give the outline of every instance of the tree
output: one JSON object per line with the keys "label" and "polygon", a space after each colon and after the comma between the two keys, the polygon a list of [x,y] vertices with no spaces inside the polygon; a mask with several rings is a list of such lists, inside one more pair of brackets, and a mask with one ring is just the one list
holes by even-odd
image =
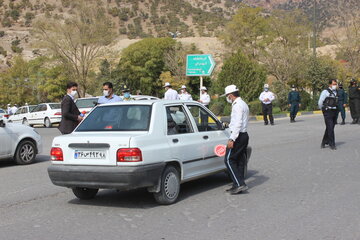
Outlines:
{"label": "tree", "polygon": [[175,40],[168,38],[148,38],[135,43],[124,49],[117,69],[116,84],[118,86],[125,85],[132,90],[140,89],[143,93],[157,96],[159,91],[163,87],[159,77],[164,69],[165,65],[164,58],[164,53],[173,48],[175,44]]}
{"label": "tree", "polygon": [[227,85],[234,84],[239,88],[241,98],[248,102],[257,99],[262,90],[264,84],[266,79],[266,73],[262,66],[261,66],[256,62],[252,60],[240,51],[239,51],[230,57],[226,59],[216,82],[216,86],[217,92],[222,93]]}
{"label": "tree", "polygon": [[226,45],[230,47],[231,50],[236,51],[240,49],[246,54],[255,58],[257,57],[259,50],[264,48],[267,45],[269,33],[269,24],[268,19],[263,12],[262,8],[254,8],[250,7],[242,6],[227,25],[223,34],[221,37]]}
{"label": "tree", "polygon": [[57,58],[70,69],[74,79],[80,84],[81,90],[81,95],[84,96],[88,87],[88,75],[95,62],[102,54],[105,46],[109,45],[115,38],[116,36],[111,20],[106,16],[106,12],[99,1],[93,0],[87,1],[81,0],[76,2],[74,10],[76,14],[69,16],[66,20],[62,20],[43,18],[36,21],[33,27],[33,33],[39,40],[40,45],[51,50],[53,56]]}

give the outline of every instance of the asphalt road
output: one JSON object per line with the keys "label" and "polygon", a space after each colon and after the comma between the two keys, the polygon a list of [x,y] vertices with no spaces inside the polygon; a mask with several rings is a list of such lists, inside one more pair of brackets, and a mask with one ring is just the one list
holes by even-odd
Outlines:
{"label": "asphalt road", "polygon": [[253,148],[253,153],[249,165],[248,192],[240,195],[229,195],[223,191],[229,186],[225,174],[219,174],[195,181],[183,184],[178,203],[168,206],[158,206],[152,196],[144,190],[137,190],[126,192],[102,190],[94,200],[84,201],[77,200],[70,190],[52,185],[47,174],[50,145],[53,137],[59,133],[57,129],[37,128],[44,140],[44,152],[37,157],[37,163],[27,166],[18,166],[8,162],[0,162],[0,239],[8,240],[87,239],[217,239],[327,239],[360,239],[360,125],[336,126],[336,139],[338,150],[320,149],[320,144],[324,129],[323,118],[319,116],[300,116],[297,123],[291,125],[288,119],[275,120],[275,126],[265,126],[260,122],[251,123],[249,127],[250,143]]}

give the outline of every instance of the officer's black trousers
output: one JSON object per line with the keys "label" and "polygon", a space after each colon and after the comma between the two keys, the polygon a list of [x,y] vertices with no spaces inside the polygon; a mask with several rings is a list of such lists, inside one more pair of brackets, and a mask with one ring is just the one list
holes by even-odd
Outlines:
{"label": "officer's black trousers", "polygon": [[349,104],[351,116],[353,120],[358,120],[360,117],[360,99],[353,98],[349,100]]}
{"label": "officer's black trousers", "polygon": [[262,108],[264,120],[265,123],[268,124],[268,120],[267,115],[269,115],[269,119],[271,124],[275,123],[274,122],[274,121],[272,113],[272,103],[268,104],[266,104],[262,103]]}
{"label": "officer's black trousers", "polygon": [[249,137],[247,133],[239,133],[238,137],[234,143],[234,147],[231,149],[227,149],[224,161],[233,182],[234,187],[235,186],[240,186],[245,184],[244,179],[244,173],[245,167],[247,163],[247,157],[246,153],[249,139]]}
{"label": "officer's black trousers", "polygon": [[337,111],[336,109],[333,109],[329,110],[323,110],[323,114],[325,122],[326,127],[322,142],[322,144],[327,144],[331,146],[335,146],[335,137],[334,130],[335,124],[337,117]]}
{"label": "officer's black trousers", "polygon": [[291,119],[295,119],[296,116],[298,112],[299,108],[299,103],[291,103],[290,112],[290,117]]}
{"label": "officer's black trousers", "polygon": [[344,104],[345,103],[339,102],[338,105],[338,109],[337,120],[338,118],[339,113],[341,113],[342,121],[345,121],[346,115]]}

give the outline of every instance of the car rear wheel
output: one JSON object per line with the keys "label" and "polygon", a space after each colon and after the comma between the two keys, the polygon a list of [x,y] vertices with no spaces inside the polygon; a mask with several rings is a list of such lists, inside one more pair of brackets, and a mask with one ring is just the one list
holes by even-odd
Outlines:
{"label": "car rear wheel", "polygon": [[173,166],[167,166],[164,170],[162,174],[160,186],[160,190],[158,193],[154,193],[154,197],[156,201],[160,204],[168,205],[173,203],[177,200],[180,190],[180,175],[178,170]]}
{"label": "car rear wheel", "polygon": [[29,126],[29,123],[27,119],[25,117],[22,122],[23,125]]}
{"label": "car rear wheel", "polygon": [[75,196],[80,199],[82,200],[86,200],[93,199],[96,195],[97,194],[99,189],[84,188],[80,187],[74,187],[76,188],[72,188],[72,190]]}
{"label": "car rear wheel", "polygon": [[52,124],[49,118],[46,117],[44,121],[44,124],[46,128],[50,128],[52,125]]}
{"label": "car rear wheel", "polygon": [[19,164],[23,165],[33,163],[35,159],[36,155],[36,151],[35,144],[32,142],[28,140],[27,140],[20,142],[16,150],[14,158],[17,164]]}

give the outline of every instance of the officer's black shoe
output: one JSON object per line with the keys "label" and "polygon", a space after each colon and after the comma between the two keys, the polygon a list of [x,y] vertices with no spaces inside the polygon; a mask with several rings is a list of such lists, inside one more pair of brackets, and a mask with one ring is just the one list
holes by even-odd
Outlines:
{"label": "officer's black shoe", "polygon": [[244,191],[248,190],[248,186],[246,185],[242,185],[238,187],[237,187],[230,191],[230,194],[234,195]]}
{"label": "officer's black shoe", "polygon": [[272,127],[274,124],[275,123],[271,123]]}
{"label": "officer's black shoe", "polygon": [[321,149],[325,148],[325,143],[321,143]]}
{"label": "officer's black shoe", "polygon": [[336,146],[330,146],[331,151],[332,150],[336,150],[337,149]]}
{"label": "officer's black shoe", "polygon": [[342,121],[340,125],[345,125],[345,121]]}
{"label": "officer's black shoe", "polygon": [[356,124],[357,123],[357,119],[355,119],[350,123],[352,124]]}
{"label": "officer's black shoe", "polygon": [[226,192],[230,192],[234,190],[234,189],[237,187],[233,185],[231,188],[225,190]]}
{"label": "officer's black shoe", "polygon": [[264,122],[264,125],[268,125],[268,123],[266,122]]}

